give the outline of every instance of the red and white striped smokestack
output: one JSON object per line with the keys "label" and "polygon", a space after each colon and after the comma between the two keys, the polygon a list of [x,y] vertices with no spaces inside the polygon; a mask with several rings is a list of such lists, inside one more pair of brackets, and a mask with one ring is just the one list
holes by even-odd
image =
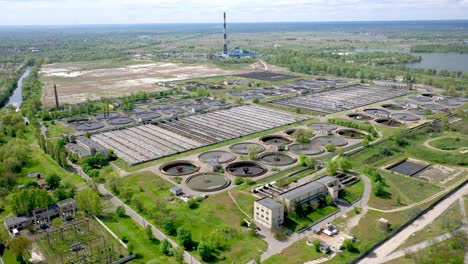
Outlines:
{"label": "red and white striped smokestack", "polygon": [[224,11],[224,43],[223,54],[228,54],[227,47],[227,33],[226,18],[226,14]]}

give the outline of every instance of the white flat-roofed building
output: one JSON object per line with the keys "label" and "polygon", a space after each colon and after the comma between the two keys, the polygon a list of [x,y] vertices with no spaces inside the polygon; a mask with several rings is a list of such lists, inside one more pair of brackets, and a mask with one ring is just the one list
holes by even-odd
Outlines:
{"label": "white flat-roofed building", "polygon": [[266,227],[272,229],[270,228],[276,227],[280,225],[284,222],[284,206],[281,204],[268,197],[255,201],[254,206],[254,220],[258,223]]}

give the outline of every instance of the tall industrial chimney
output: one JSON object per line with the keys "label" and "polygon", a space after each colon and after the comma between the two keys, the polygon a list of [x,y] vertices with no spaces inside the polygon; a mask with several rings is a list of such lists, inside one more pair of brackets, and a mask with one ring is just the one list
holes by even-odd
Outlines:
{"label": "tall industrial chimney", "polygon": [[56,85],[54,83],[54,88],[55,100],[56,108],[58,111],[59,107],[59,103],[57,89]]}
{"label": "tall industrial chimney", "polygon": [[224,11],[224,45],[223,54],[226,55],[228,54],[227,47],[227,31],[226,26],[227,28],[226,23],[226,14]]}

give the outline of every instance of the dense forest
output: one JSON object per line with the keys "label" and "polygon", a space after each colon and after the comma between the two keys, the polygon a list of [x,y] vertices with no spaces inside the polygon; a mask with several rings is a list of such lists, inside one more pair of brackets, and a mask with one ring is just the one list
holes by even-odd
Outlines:
{"label": "dense forest", "polygon": [[468,44],[450,44],[446,45],[438,44],[430,44],[428,45],[415,45],[411,50],[412,52],[421,53],[431,53],[435,52],[444,53],[459,53],[463,54],[468,53]]}

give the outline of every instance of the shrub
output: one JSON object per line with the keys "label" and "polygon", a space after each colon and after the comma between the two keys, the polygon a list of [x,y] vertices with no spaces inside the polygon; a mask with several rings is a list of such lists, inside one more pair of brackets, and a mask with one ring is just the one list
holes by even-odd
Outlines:
{"label": "shrub", "polygon": [[320,240],[316,239],[313,241],[314,250],[315,248],[316,252],[320,252],[320,248],[321,244]]}
{"label": "shrub", "polygon": [[328,152],[333,152],[337,149],[336,148],[333,144],[329,144],[325,146],[325,147]]}
{"label": "shrub", "polygon": [[197,252],[202,259],[204,261],[208,261],[212,256],[212,250],[210,246],[206,243],[205,242],[201,242],[198,246],[197,248]]}
{"label": "shrub", "polygon": [[275,228],[271,231],[273,231],[273,238],[274,238],[279,241],[283,241],[287,239],[288,237],[287,233],[282,229],[280,228]]}
{"label": "shrub", "polygon": [[179,241],[185,249],[190,249],[193,242],[192,239],[191,231],[187,228],[183,226],[177,229],[177,237]]}
{"label": "shrub", "polygon": [[119,217],[125,217],[127,216],[124,206],[119,206],[116,208],[116,212]]}
{"label": "shrub", "polygon": [[241,177],[236,177],[234,181],[234,182],[236,185],[240,185],[244,183],[244,179]]}
{"label": "shrub", "polygon": [[162,224],[161,225],[165,232],[170,235],[172,236],[176,234],[176,228],[175,224],[173,220],[168,218],[168,219],[163,220]]}
{"label": "shrub", "polygon": [[172,255],[172,246],[168,240],[167,239],[163,239],[161,242],[160,247],[161,252],[165,255],[168,256]]}
{"label": "shrub", "polygon": [[189,199],[187,202],[188,208],[193,209],[195,209],[199,207],[199,203],[193,198]]}
{"label": "shrub", "polygon": [[343,247],[347,250],[352,253],[359,253],[359,249],[356,246],[354,241],[350,239],[345,239],[343,242]]}

